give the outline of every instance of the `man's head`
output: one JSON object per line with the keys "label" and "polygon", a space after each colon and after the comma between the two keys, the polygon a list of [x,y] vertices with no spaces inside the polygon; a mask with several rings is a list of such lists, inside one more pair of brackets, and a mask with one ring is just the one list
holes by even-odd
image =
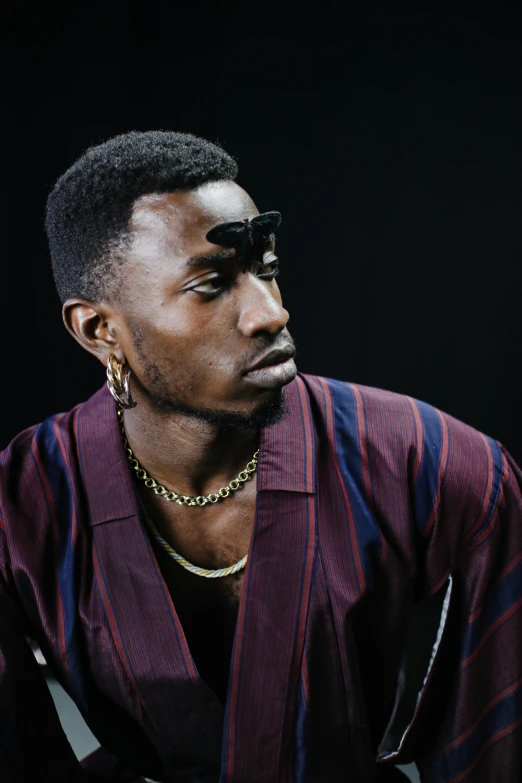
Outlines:
{"label": "man's head", "polygon": [[67,328],[85,349],[96,355],[105,366],[111,353],[131,367],[134,375],[134,393],[164,409],[194,415],[225,426],[262,426],[280,415],[281,387],[296,375],[291,365],[274,380],[265,374],[246,375],[246,371],[272,348],[293,346],[286,325],[289,315],[283,307],[275,278],[277,263],[272,242],[246,267],[238,262],[235,250],[210,243],[205,236],[215,226],[226,222],[250,220],[259,214],[251,198],[234,182],[238,166],[220,147],[191,135],[166,132],[133,133],[122,135],[89,150],[59,179],[49,198],[46,222],[54,273]]}

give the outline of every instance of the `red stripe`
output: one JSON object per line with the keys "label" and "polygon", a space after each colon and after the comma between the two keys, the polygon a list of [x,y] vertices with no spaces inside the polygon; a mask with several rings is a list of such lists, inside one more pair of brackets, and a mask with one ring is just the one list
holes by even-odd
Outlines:
{"label": "red stripe", "polygon": [[310,699],[310,692],[309,671],[307,651],[306,648],[303,654],[301,673],[301,679],[303,686],[303,690],[306,704],[308,704]]}
{"label": "red stripe", "polygon": [[[466,546],[470,540],[481,526],[487,515],[489,509],[494,479],[494,465],[493,456],[487,440],[482,433],[478,433],[484,443],[487,460],[487,482],[481,512],[475,525],[469,530],[468,534],[464,540],[462,545]],[[484,531],[482,532],[477,540],[473,542],[473,548],[479,544],[489,532],[493,520],[490,520],[490,523]]]}
{"label": "red stripe", "polygon": [[[497,519],[499,514],[499,509],[497,505],[492,516],[490,523],[470,549],[470,551],[477,549],[479,545],[486,537],[491,527],[495,525]],[[468,618],[468,625],[472,625],[483,610],[484,604],[487,601],[488,595],[483,595],[479,593],[479,597],[483,599],[476,608],[471,611]],[[520,553],[511,566],[506,567],[499,577],[492,583],[492,587],[498,585],[502,580],[516,565],[522,558],[522,553]]]}
{"label": "red stripe", "polygon": [[[356,401],[357,421],[357,425],[359,437],[359,447],[361,458],[361,464],[364,490],[367,503],[374,505],[373,500],[373,491],[372,486],[368,452],[368,445],[363,400],[360,390],[355,386],[351,386]],[[381,562],[384,566],[387,560],[389,547],[386,538],[381,532]]]}
{"label": "red stripe", "polygon": [[354,544],[354,528],[355,526],[351,506],[339,465],[335,433],[333,403],[331,392],[327,383],[322,377],[316,377],[323,391],[325,402],[325,408],[324,412],[328,435],[332,447],[331,453],[339,483],[339,487],[341,488],[349,520],[349,525],[350,539],[356,566],[356,573],[358,584],[358,589],[360,592],[365,582],[362,564],[360,559],[358,547],[356,539]]}
{"label": "red stripe", "polygon": [[495,622],[482,637],[481,641],[475,650],[466,658],[461,661],[460,668],[463,669],[467,668],[478,654],[486,642],[496,629],[501,625],[522,606],[522,598],[521,598],[499,616]]}
{"label": "red stripe", "polygon": [[495,525],[498,517],[500,508],[502,504],[504,496],[504,483],[508,468],[507,462],[503,453],[502,452],[503,472],[502,477],[500,482],[500,486],[498,498],[497,498],[494,512],[488,525],[474,541],[472,546],[469,550],[470,552],[477,548],[489,534],[491,530]]}
{"label": "red stripe", "polygon": [[508,563],[504,570],[501,573],[498,579],[495,583],[496,584],[500,583],[522,560],[522,550],[512,561]]}
{"label": "red stripe", "polygon": [[457,746],[472,734],[489,710],[497,703],[510,695],[518,689],[522,684],[522,677],[518,681],[508,686],[498,694],[486,705],[473,725],[448,744],[441,749],[440,754],[442,754]]}
{"label": "red stripe", "polygon": [[[49,512],[51,523],[50,527],[51,529],[53,548],[56,552],[59,535],[54,503],[52,492],[37,447],[36,438],[31,441],[31,449]],[[71,682],[71,676],[68,665],[67,647],[65,636],[64,610],[59,581],[56,575],[55,588],[56,610],[56,640],[59,650],[59,654],[62,661],[67,679]],[[61,414],[62,418],[66,414]]]}
{"label": "red stripe", "polygon": [[[67,468],[68,478],[70,487],[74,490],[75,486],[74,475],[74,470],[70,460],[69,455],[63,437],[61,429],[59,426],[60,422],[57,416],[53,426],[54,432],[61,452],[64,463]],[[72,545],[74,546],[76,542],[78,533],[78,526],[77,507],[74,501],[71,505],[72,541]],[[76,499],[76,497],[73,492],[74,499]]]}
{"label": "red stripe", "polygon": [[306,449],[305,453],[306,459],[306,483],[307,491],[312,492],[314,488],[314,466],[313,459],[314,457],[312,445],[314,443],[309,410],[309,400],[307,391],[302,380],[298,376],[297,381],[297,388],[300,400],[302,411],[302,415],[305,432],[306,443],[310,444],[310,448]]}
{"label": "red stripe", "polygon": [[465,770],[457,776],[450,779],[447,783],[460,783],[460,781],[466,780],[470,773],[477,764],[482,756],[491,745],[513,732],[522,724],[522,716],[514,723],[491,736],[483,746],[479,754],[475,758],[472,764]]}
{"label": "red stripe", "polygon": [[[497,586],[522,560],[522,551],[504,568],[499,577],[492,583],[492,587]],[[468,624],[472,624],[481,613],[483,608],[483,601],[475,611],[471,613],[468,620]],[[498,510],[498,508],[495,512],[494,517],[496,518]]]}
{"label": "red stripe", "polygon": [[[306,564],[303,579],[297,635],[297,640],[304,640],[309,603],[306,599],[310,596],[316,541],[316,521],[315,517],[316,503],[315,494],[307,498],[309,521],[309,537],[306,555]],[[287,750],[282,759],[282,767],[281,771],[283,775],[282,783],[288,780],[290,769],[288,756],[291,748],[290,737],[293,727],[293,715],[295,708],[296,694],[301,671],[300,662],[294,660],[291,668],[290,679],[290,686],[288,694],[288,702],[291,707],[288,712],[285,728],[284,746]],[[302,645],[298,642],[295,649],[302,650]],[[307,653],[303,652],[303,658]]]}
{"label": "red stripe", "polygon": [[[332,447],[332,456],[334,463],[337,476],[344,500],[349,522],[349,530],[351,546],[356,568],[356,572],[358,583],[358,588],[361,593],[365,588],[365,583],[364,570],[359,550],[355,521],[348,493],[345,484],[339,462],[335,432],[333,402],[330,390],[326,382],[322,378],[318,378],[321,384],[325,395],[327,414],[327,427],[330,440]],[[351,388],[354,393],[356,402],[358,422],[361,412],[362,400],[358,391],[354,387],[347,383],[348,388]],[[361,447],[360,429],[359,431],[359,447]],[[364,417],[362,417],[363,427],[364,429]]]}
{"label": "red stripe", "polygon": [[415,400],[408,396],[407,398],[412,408],[415,428],[416,454],[413,469],[412,484],[415,484],[420,470],[424,445],[424,429],[422,420]]}
{"label": "red stripe", "polygon": [[[96,581],[100,593],[103,597],[103,602],[111,630],[114,641],[119,653],[120,659],[130,683],[134,682],[132,671],[129,664],[127,654],[120,635],[118,626],[111,602],[106,590],[101,567],[99,560],[97,551],[95,546],[93,546],[93,559],[92,559]],[[134,686],[132,689],[134,707],[138,716],[142,720],[142,706]],[[156,731],[161,734],[161,727],[155,726]],[[153,717],[149,715],[152,724],[154,725]]]}

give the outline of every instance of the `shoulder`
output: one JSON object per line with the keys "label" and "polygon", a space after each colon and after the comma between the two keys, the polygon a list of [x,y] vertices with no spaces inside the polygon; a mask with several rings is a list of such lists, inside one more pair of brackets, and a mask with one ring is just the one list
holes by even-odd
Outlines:
{"label": "shoulder", "polygon": [[377,510],[381,524],[391,520],[398,530],[409,517],[424,540],[431,540],[441,564],[456,561],[464,551],[469,552],[482,543],[487,546],[503,508],[514,508],[513,519],[520,519],[520,493],[522,474],[500,442],[432,405],[407,395],[317,376],[302,376],[314,405],[320,412],[322,437],[327,439],[329,451],[333,454],[346,488],[356,489],[358,496]]}
{"label": "shoulder", "polygon": [[[105,385],[87,400],[76,405],[68,411],[57,413],[48,417],[44,421],[27,428],[16,435],[4,450],[0,450],[0,489],[5,489],[5,478],[8,474],[18,471],[22,480],[25,476],[25,469],[29,469],[31,465],[37,465],[39,460],[47,461],[55,455],[59,447],[72,447],[78,436],[77,424],[80,419],[88,424],[95,423],[107,407],[108,394]],[[0,492],[0,503],[2,496]]]}
{"label": "shoulder", "polygon": [[427,428],[433,428],[438,419],[439,413],[435,407],[406,395],[383,389],[321,376],[301,375],[302,379],[326,419],[331,418],[333,425],[338,432],[346,431],[365,432],[367,438],[391,437],[402,440],[409,440],[414,436],[417,422],[422,421]]}
{"label": "shoulder", "polygon": [[8,539],[21,527],[26,533],[31,526],[42,531],[53,515],[53,510],[62,500],[70,495],[71,488],[78,483],[79,472],[78,459],[78,437],[79,421],[93,416],[91,411],[99,409],[100,391],[89,400],[76,406],[68,411],[55,414],[38,424],[34,425],[19,433],[0,454],[0,518]]}
{"label": "shoulder", "polygon": [[415,473],[436,468],[438,473],[444,474],[448,481],[457,480],[467,469],[476,470],[482,474],[485,468],[502,470],[503,461],[500,443],[475,428],[441,410],[434,405],[411,396],[387,390],[320,376],[302,375],[302,378],[328,426],[331,436],[338,440],[355,439],[357,443],[388,458],[395,456],[406,457],[412,461]]}
{"label": "shoulder", "polygon": [[30,529],[43,529],[51,515],[53,485],[59,478],[56,470],[61,454],[74,453],[74,423],[76,408],[66,413],[59,413],[19,433],[0,454],[0,514],[8,541],[22,529],[25,535],[30,535]]}
{"label": "shoulder", "polygon": [[396,424],[398,415],[405,412],[412,413],[412,402],[431,408],[433,407],[406,395],[392,391],[327,377],[305,374],[300,374],[311,395],[324,405],[328,403],[339,406],[343,409],[353,406],[360,408],[364,411],[377,411],[386,417],[391,424]]}
{"label": "shoulder", "polygon": [[58,441],[70,440],[74,438],[74,418],[79,406],[75,406],[71,411],[58,413],[49,417],[45,420],[26,429],[16,435],[4,450],[0,451],[0,479],[3,496],[7,490],[10,478],[16,475],[19,481],[24,482],[28,479],[33,469],[46,462],[56,449],[56,445]]}

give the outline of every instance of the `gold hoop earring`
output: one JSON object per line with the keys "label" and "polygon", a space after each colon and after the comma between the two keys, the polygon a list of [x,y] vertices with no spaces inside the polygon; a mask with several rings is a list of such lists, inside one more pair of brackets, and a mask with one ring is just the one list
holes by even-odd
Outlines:
{"label": "gold hoop earring", "polygon": [[111,354],[108,359],[106,372],[107,376],[107,385],[110,392],[115,401],[125,409],[135,408],[136,404],[132,398],[130,388],[130,382],[131,370],[125,365],[118,362],[114,354]]}

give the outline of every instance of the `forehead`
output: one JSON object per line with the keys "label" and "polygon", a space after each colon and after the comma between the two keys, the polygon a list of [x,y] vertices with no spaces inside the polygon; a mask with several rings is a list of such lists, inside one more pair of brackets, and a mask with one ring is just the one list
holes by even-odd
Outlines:
{"label": "forehead", "polygon": [[197,255],[207,253],[215,247],[206,240],[206,233],[212,228],[220,223],[250,219],[260,214],[249,195],[235,183],[227,181],[204,184],[192,190],[160,194],[150,194],[142,197],[135,202],[130,224],[133,254],[149,257],[167,252],[169,256],[184,259]]}

